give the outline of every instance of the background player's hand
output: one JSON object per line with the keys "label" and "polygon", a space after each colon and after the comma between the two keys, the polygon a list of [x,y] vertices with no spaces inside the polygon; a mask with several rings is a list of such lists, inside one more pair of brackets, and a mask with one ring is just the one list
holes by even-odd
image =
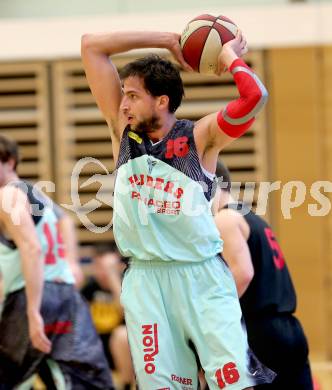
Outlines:
{"label": "background player's hand", "polygon": [[30,339],[32,344],[34,348],[46,354],[50,353],[52,345],[50,340],[47,337],[44,330],[44,322],[42,317],[38,311],[28,313],[29,333]]}
{"label": "background player's hand", "polygon": [[229,68],[233,61],[237,58],[241,57],[247,53],[248,51],[247,41],[239,28],[234,39],[230,41],[223,45],[222,49],[218,57],[218,67],[216,73],[218,76],[225,71],[225,69]]}
{"label": "background player's hand", "polygon": [[180,41],[181,35],[176,33],[170,33],[168,47],[169,50],[177,61],[178,61],[183,68],[183,69],[187,71],[192,72],[193,70],[191,67],[184,59],[180,45]]}

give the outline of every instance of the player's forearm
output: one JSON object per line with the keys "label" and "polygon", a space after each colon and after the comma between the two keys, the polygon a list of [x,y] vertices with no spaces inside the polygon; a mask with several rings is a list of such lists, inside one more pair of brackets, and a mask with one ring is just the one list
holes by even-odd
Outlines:
{"label": "player's forearm", "polygon": [[231,137],[236,138],[242,135],[246,131],[248,130],[254,121],[256,116],[262,109],[268,98],[268,93],[265,87],[258,77],[254,73],[245,63],[242,59],[232,56],[230,51],[229,61],[232,61],[229,69],[233,76],[240,95],[238,99],[234,100],[227,105],[225,109],[218,114],[218,122],[219,126],[225,133]]}
{"label": "player's forearm", "polygon": [[236,266],[232,265],[231,264],[230,268],[234,278],[238,294],[239,298],[240,297],[244,294],[248,287],[253,277],[253,272],[250,270],[246,270]]}
{"label": "player's forearm", "polygon": [[235,50],[227,49],[226,47],[222,49],[220,56],[222,63],[228,68],[230,68],[234,60],[238,59],[239,58],[234,51]]}
{"label": "player's forearm", "polygon": [[241,298],[243,294],[244,294],[248,287],[250,283],[250,279],[243,278],[234,276],[235,281],[238,294],[239,298]]}
{"label": "player's forearm", "polygon": [[73,219],[69,215],[65,214],[59,219],[59,225],[60,231],[63,241],[65,252],[65,257],[68,262],[73,275],[75,280],[75,284],[77,288],[81,287],[84,281],[84,276],[80,265],[79,258],[79,251],[75,225]]}
{"label": "player's forearm", "polygon": [[120,303],[121,287],[121,281],[119,276],[116,276],[115,278],[110,275],[110,289],[114,296],[116,300]]}
{"label": "player's forearm", "polygon": [[82,36],[82,52],[90,50],[109,56],[115,54],[128,51],[133,49],[144,48],[168,48],[171,41],[172,33],[162,32],[147,32],[141,31],[137,32],[133,31],[131,32],[117,32],[101,34],[87,34]]}
{"label": "player's forearm", "polygon": [[22,271],[25,282],[25,286],[27,301],[27,311],[28,315],[36,312],[40,310],[44,280],[44,267],[41,250],[40,246],[36,243],[27,243],[19,247],[21,257]]}
{"label": "player's forearm", "polygon": [[59,225],[60,231],[64,245],[66,258],[69,263],[77,263],[79,258],[77,240],[75,226],[73,220],[66,214],[61,217],[59,221]]}

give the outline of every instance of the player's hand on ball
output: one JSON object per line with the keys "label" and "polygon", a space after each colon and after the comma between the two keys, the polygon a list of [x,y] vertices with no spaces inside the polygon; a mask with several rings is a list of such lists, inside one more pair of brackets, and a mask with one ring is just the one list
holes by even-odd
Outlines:
{"label": "player's hand on ball", "polygon": [[248,52],[247,43],[247,42],[241,30],[239,28],[234,39],[231,40],[223,45],[222,51],[231,49],[239,57],[241,57]]}
{"label": "player's hand on ball", "polygon": [[224,44],[218,58],[218,65],[217,69],[216,74],[219,75],[225,71],[225,69],[229,68],[232,63],[236,58],[241,57],[247,53],[248,51],[247,41],[239,28],[235,38]]}
{"label": "player's hand on ball", "polygon": [[183,69],[190,72],[194,71],[191,67],[184,59],[180,45],[180,41],[181,35],[176,33],[170,33],[170,38],[168,46],[169,51],[171,52],[174,57],[180,64],[183,68]]}

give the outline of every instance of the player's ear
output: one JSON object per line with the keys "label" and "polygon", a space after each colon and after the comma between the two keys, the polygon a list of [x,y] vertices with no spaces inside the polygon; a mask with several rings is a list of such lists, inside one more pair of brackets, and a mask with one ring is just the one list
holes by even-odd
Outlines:
{"label": "player's ear", "polygon": [[166,95],[162,95],[158,97],[158,108],[162,110],[168,110],[169,102],[169,97]]}
{"label": "player's ear", "polygon": [[17,166],[16,160],[12,158],[10,158],[7,163],[10,168],[10,169],[14,171],[16,168],[16,164]]}

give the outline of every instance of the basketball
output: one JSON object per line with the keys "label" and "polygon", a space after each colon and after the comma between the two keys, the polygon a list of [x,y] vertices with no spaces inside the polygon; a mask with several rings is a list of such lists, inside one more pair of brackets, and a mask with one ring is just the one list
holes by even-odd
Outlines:
{"label": "basketball", "polygon": [[237,31],[237,27],[233,21],[226,17],[221,15],[216,17],[208,14],[203,14],[190,21],[185,28],[181,36],[180,43],[183,55],[186,62],[197,72],[205,74],[213,74],[217,68],[217,59],[222,47],[222,45],[235,38]]}

